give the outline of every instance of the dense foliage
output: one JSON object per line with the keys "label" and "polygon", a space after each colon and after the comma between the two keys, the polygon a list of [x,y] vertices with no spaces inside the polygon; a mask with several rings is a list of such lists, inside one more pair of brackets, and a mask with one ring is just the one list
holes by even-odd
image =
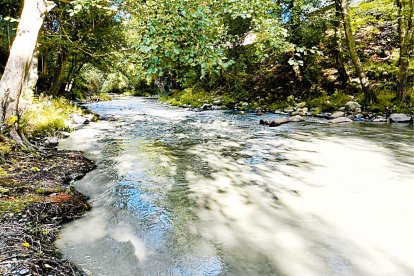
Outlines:
{"label": "dense foliage", "polygon": [[[109,92],[122,93],[149,94],[162,93],[164,98],[183,90],[206,95],[205,101],[223,97],[230,107],[241,101],[252,102],[256,105],[275,106],[286,103],[289,95],[298,100],[323,103],[339,94],[349,95],[363,101],[364,97],[361,88],[361,76],[355,66],[354,57],[343,17],[343,8],[338,1],[292,0],[217,1],[173,0],[161,1],[78,0],[74,1],[57,1],[45,19],[37,47],[39,77],[35,91],[37,95],[64,96],[71,99],[82,99]],[[408,37],[403,48],[401,28],[407,26],[406,37],[409,35],[412,13],[407,1],[374,0],[370,1],[359,1],[350,8],[350,16],[357,54],[362,66],[361,70],[377,100],[373,105],[377,109],[391,108],[412,108],[414,99],[413,92],[414,67],[412,58],[413,48]],[[4,68],[17,26],[22,5],[20,1],[0,0],[0,72]],[[408,53],[408,67],[403,69],[400,61],[400,49]],[[401,85],[402,69],[405,73],[404,96],[398,96],[397,91]],[[398,20],[405,13],[405,21]]]}

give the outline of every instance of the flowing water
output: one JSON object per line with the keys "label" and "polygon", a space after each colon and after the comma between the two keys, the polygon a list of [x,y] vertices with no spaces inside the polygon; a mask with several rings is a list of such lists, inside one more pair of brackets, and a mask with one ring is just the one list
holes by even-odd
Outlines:
{"label": "flowing water", "polygon": [[[300,123],[293,123],[274,128],[257,125],[259,118],[254,115],[243,115],[227,111],[196,112],[162,105],[151,99],[128,97],[106,102],[90,104],[89,108],[105,119],[77,131],[61,143],[61,148],[83,150],[88,157],[96,161],[98,168],[74,185],[78,190],[89,197],[94,208],[83,217],[65,226],[56,245],[64,256],[92,275],[414,275],[414,132],[412,126],[357,123],[334,125],[315,119]],[[277,118],[275,114],[266,114],[263,119]]]}

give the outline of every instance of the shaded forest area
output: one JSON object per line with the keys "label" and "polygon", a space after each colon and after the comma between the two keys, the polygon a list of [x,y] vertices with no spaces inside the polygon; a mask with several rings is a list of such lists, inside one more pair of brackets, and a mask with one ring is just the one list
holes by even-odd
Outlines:
{"label": "shaded forest area", "polygon": [[[47,128],[64,130],[67,126],[63,121],[72,111],[69,100],[91,100],[108,99],[108,93],[122,93],[131,95],[160,95],[160,99],[174,105],[199,107],[207,103],[216,103],[223,108],[272,111],[306,102],[306,106],[315,114],[337,110],[351,100],[359,102],[365,110],[388,115],[393,112],[412,113],[414,100],[413,27],[413,4],[411,0],[331,1],[301,0],[255,1],[148,1],[140,2],[124,0],[24,1],[1,0],[0,14],[0,71],[3,75],[0,84],[3,129],[15,129],[9,133],[22,144],[27,144],[24,134],[49,132]],[[34,118],[44,106],[55,106],[60,110],[44,123]],[[35,2],[43,11],[33,6]]]}

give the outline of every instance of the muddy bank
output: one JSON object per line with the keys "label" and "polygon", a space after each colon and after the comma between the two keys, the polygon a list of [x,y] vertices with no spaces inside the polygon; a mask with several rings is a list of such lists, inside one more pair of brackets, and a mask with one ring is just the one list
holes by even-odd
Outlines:
{"label": "muddy bank", "polygon": [[94,163],[83,157],[82,152],[75,152],[50,150],[46,152],[17,152],[11,153],[1,161],[3,170],[0,176],[0,275],[82,275],[67,260],[61,259],[55,248],[54,244],[62,224],[77,218],[90,208],[87,202],[87,198],[74,190],[70,185],[73,181],[81,178],[94,168]]}

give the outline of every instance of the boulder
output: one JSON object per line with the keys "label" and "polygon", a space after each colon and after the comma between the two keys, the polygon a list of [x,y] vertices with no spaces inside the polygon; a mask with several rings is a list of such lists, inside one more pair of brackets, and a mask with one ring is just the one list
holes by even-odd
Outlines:
{"label": "boulder", "polygon": [[409,116],[405,114],[401,113],[394,113],[390,115],[390,122],[397,123],[407,123],[411,122],[412,118]]}
{"label": "boulder", "polygon": [[333,124],[346,123],[352,122],[352,120],[348,118],[344,117],[338,117],[340,118],[333,119],[329,121],[329,122]]}
{"label": "boulder", "polygon": [[330,117],[330,119],[334,119],[342,117],[346,116],[344,115],[346,114],[342,111],[337,111],[333,113]]}
{"label": "boulder", "polygon": [[291,117],[290,120],[292,122],[299,122],[304,121],[304,118],[302,116],[298,115]]}
{"label": "boulder", "polygon": [[284,109],[284,112],[289,113],[293,112],[294,111],[296,110],[292,107],[288,107]]}
{"label": "boulder", "polygon": [[300,108],[296,109],[297,114],[300,115],[304,115],[308,112],[308,108],[304,107],[305,108]]}
{"label": "boulder", "polygon": [[203,104],[201,108],[202,110],[206,111],[207,110],[211,110],[213,106],[212,104],[206,104],[208,103],[204,104]]}
{"label": "boulder", "polygon": [[358,110],[356,109],[361,109],[361,105],[357,102],[353,101],[348,101],[345,105],[345,109],[348,111],[352,112],[356,112]]}

